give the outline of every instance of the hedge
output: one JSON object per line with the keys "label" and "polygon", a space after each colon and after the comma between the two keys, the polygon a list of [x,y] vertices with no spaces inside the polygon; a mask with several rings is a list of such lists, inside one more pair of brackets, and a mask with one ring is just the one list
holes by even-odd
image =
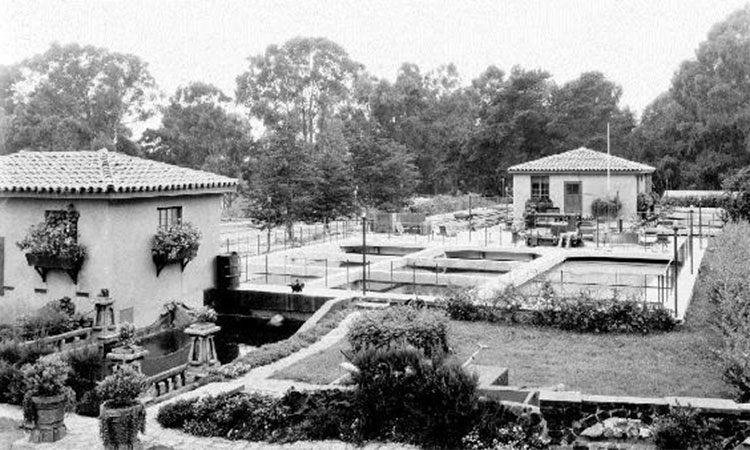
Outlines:
{"label": "hedge", "polygon": [[[610,299],[598,300],[584,292],[574,297],[557,296],[547,281],[538,294],[523,294],[513,288],[507,289],[486,302],[478,304],[468,290],[454,292],[444,300],[447,316],[453,320],[525,323],[541,327],[548,327],[584,333],[610,333],[614,332],[647,334],[654,332],[666,332],[674,329],[676,322],[668,311],[660,307],[645,306],[642,302],[626,299],[619,299],[616,294]],[[534,305],[533,309],[522,310],[522,305]]]}
{"label": "hedge", "polygon": [[347,337],[354,353],[371,347],[380,349],[389,347],[397,343],[405,343],[423,351],[428,356],[447,353],[449,349],[447,336],[448,325],[444,315],[436,311],[410,306],[397,306],[388,308],[363,315],[353,323],[348,333]]}
{"label": "hedge", "polygon": [[724,207],[728,199],[727,194],[719,194],[721,195],[698,196],[663,197],[658,203],[663,206],[682,207],[698,207],[699,205],[703,207],[718,208]]}

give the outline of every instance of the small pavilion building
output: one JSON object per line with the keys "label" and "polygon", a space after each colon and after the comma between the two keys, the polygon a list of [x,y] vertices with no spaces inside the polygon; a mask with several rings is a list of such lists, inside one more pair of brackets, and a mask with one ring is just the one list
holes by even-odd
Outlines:
{"label": "small pavilion building", "polygon": [[618,198],[622,206],[618,217],[627,218],[637,213],[637,198],[639,193],[650,193],[652,189],[652,175],[656,168],[582,147],[577,149],[531,161],[510,167],[508,171],[513,177],[514,218],[519,219],[523,217],[528,199],[549,199],[559,212],[570,214],[578,213],[585,217],[592,216],[592,203],[597,199],[604,200]]}
{"label": "small pavilion building", "polygon": [[[23,151],[0,157],[0,299],[6,312],[24,313],[45,303],[66,296],[74,300],[80,311],[92,310],[94,299],[104,288],[115,301],[114,308],[119,320],[142,326],[155,321],[167,301],[180,301],[192,306],[202,306],[203,291],[215,285],[215,258],[219,251],[220,223],[223,195],[236,190],[237,180],[207,172],[184,168],[104,150],[95,151],[47,152]],[[45,221],[51,215],[71,214],[73,236],[87,251],[81,267],[48,270],[31,261],[17,243],[23,240],[32,226]],[[152,256],[152,243],[157,230],[188,221],[196,227],[201,236],[196,256],[186,264],[170,264],[160,269]]]}

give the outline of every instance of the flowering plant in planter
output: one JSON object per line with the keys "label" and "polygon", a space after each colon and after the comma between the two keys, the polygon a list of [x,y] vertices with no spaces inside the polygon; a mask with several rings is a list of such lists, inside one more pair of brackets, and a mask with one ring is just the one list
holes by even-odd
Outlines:
{"label": "flowering plant in planter", "polygon": [[217,315],[216,311],[212,308],[204,306],[198,309],[195,314],[196,322],[199,323],[215,323],[217,319]]}
{"label": "flowering plant in planter", "polygon": [[86,247],[78,243],[77,222],[80,214],[71,207],[67,211],[48,214],[44,221],[31,227],[25,238],[15,244],[22,250],[26,252],[26,257],[29,264],[35,266],[46,282],[46,271],[50,269],[60,269],[68,271],[72,278],[77,282],[77,274],[86,256]]}
{"label": "flowering plant in planter", "polygon": [[145,433],[145,421],[146,415],[144,406],[137,399],[145,387],[146,377],[130,367],[121,367],[98,384],[96,390],[97,394],[104,400],[100,409],[100,436],[106,449],[131,448],[137,444],[138,438],[138,432]]}
{"label": "flowering plant in planter", "polygon": [[171,263],[180,262],[183,269],[197,254],[200,245],[201,233],[194,225],[188,222],[184,222],[159,229],[153,239],[151,248],[153,260],[157,266],[157,276],[164,266]]}
{"label": "flowering plant in planter", "polygon": [[85,258],[86,254],[86,248],[77,242],[78,235],[76,230],[79,213],[71,208],[63,214],[49,214],[44,221],[31,227],[27,235],[17,245],[22,250],[27,250],[31,255],[48,256],[78,260]]}
{"label": "flowering plant in planter", "polygon": [[136,332],[136,327],[132,323],[126,322],[120,326],[119,334],[119,338],[121,346],[127,348],[131,348],[135,347],[137,343]]}
{"label": "flowering plant in planter", "polygon": [[63,360],[59,354],[51,354],[41,357],[36,363],[24,365],[21,370],[26,388],[23,403],[24,418],[27,422],[35,424],[35,430],[32,434],[32,440],[39,442],[53,442],[63,437],[65,433],[64,412],[73,408],[75,404],[75,393],[72,388],[66,385],[68,378],[72,371],[68,363]]}

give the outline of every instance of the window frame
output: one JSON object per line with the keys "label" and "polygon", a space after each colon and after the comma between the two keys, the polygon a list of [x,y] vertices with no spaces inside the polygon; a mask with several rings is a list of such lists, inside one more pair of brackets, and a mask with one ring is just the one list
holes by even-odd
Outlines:
{"label": "window frame", "polygon": [[540,175],[538,176],[530,176],[530,198],[533,199],[538,200],[550,197],[550,181],[549,176]]}
{"label": "window frame", "polygon": [[165,229],[171,226],[183,223],[182,222],[183,214],[183,206],[170,206],[168,207],[157,207],[158,221],[158,229]]}

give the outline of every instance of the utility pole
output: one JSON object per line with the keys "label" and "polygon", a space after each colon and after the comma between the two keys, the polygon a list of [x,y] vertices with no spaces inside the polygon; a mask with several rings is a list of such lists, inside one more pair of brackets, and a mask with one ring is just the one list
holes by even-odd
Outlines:
{"label": "utility pole", "polygon": [[674,310],[675,318],[679,317],[678,316],[678,282],[677,284],[679,259],[678,250],[678,227],[675,226],[673,229],[673,246],[674,250],[673,261],[673,279],[674,301]]}
{"label": "utility pole", "polygon": [[367,273],[366,248],[366,235],[367,217],[365,212],[363,212],[362,217],[362,294],[364,298],[366,295]]}

